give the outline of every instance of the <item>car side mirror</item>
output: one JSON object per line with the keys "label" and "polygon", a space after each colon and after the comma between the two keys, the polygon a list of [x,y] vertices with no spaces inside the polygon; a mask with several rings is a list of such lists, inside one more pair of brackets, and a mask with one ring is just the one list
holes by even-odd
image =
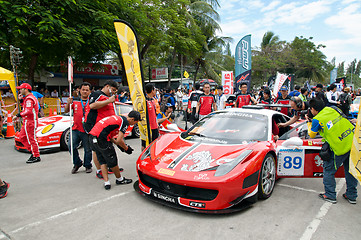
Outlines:
{"label": "car side mirror", "polygon": [[171,131],[172,132],[181,132],[181,131],[176,124],[168,124],[167,127],[167,129]]}
{"label": "car side mirror", "polygon": [[287,147],[301,146],[303,145],[303,141],[298,137],[293,137],[287,140],[282,143],[282,146]]}

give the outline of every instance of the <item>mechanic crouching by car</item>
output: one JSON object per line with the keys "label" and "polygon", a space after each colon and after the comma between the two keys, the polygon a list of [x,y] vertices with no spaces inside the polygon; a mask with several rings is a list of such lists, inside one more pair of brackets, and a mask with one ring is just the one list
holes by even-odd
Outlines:
{"label": "mechanic crouching by car", "polygon": [[[91,165],[92,158],[92,154],[91,149],[89,143],[89,136],[85,131],[83,127],[83,123],[85,120],[85,114],[90,111],[89,104],[89,96],[91,92],[91,85],[87,82],[83,82],[80,86],[80,97],[69,97],[67,103],[65,107],[65,112],[69,112],[71,102],[72,103],[73,117],[72,135],[73,155],[73,168],[71,171],[72,174],[78,173],[77,172],[81,166],[84,166],[86,170],[84,171],[87,173],[92,173],[92,163]],[[84,164],[81,160],[79,156],[78,149],[80,142],[82,142],[84,149]],[[71,149],[71,145],[69,140],[69,148],[69,152]]]}
{"label": "mechanic crouching by car", "polygon": [[347,185],[346,192],[342,195],[349,203],[356,204],[357,192],[357,180],[349,172],[349,162],[350,152],[353,140],[354,133],[354,127],[345,116],[340,109],[333,107],[325,107],[323,100],[316,98],[310,99],[310,110],[314,116],[312,122],[311,127],[308,132],[310,137],[314,138],[318,131],[328,144],[329,144],[331,152],[328,159],[323,159],[323,181],[325,192],[318,195],[323,200],[333,203],[337,203],[335,187],[336,187],[335,174],[339,167],[343,164],[345,173],[346,185]]}
{"label": "mechanic crouching by car", "polygon": [[23,97],[23,101],[22,108],[23,106],[23,111],[15,116],[13,120],[14,120],[15,122],[16,118],[23,117],[23,125],[19,134],[19,140],[26,148],[31,154],[30,158],[25,163],[33,163],[41,161],[38,143],[36,137],[36,131],[38,119],[39,105],[37,98],[31,93],[32,87],[27,83],[22,83],[21,85],[15,88],[20,89],[20,93]]}
{"label": "mechanic crouching by car", "polygon": [[115,181],[117,185],[126,184],[130,184],[132,181],[132,179],[128,179],[121,176],[117,158],[116,152],[113,146],[113,143],[117,145],[122,151],[128,154],[132,154],[133,150],[130,146],[125,144],[124,139],[124,135],[129,125],[137,124],[140,119],[140,113],[134,110],[129,113],[127,117],[114,115],[104,118],[96,123],[90,132],[90,143],[92,150],[96,152],[97,158],[101,166],[101,170],[103,175],[104,183],[104,188],[108,191],[111,187],[108,177],[108,167],[113,171],[116,177],[116,181]]}

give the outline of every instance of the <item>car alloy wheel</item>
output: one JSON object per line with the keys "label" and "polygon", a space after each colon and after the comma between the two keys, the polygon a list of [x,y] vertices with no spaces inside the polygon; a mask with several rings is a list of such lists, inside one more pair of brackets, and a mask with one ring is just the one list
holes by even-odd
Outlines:
{"label": "car alloy wheel", "polygon": [[262,165],[259,180],[259,198],[264,199],[269,198],[271,195],[273,191],[275,185],[276,173],[276,166],[274,156],[271,154],[267,154],[264,159]]}

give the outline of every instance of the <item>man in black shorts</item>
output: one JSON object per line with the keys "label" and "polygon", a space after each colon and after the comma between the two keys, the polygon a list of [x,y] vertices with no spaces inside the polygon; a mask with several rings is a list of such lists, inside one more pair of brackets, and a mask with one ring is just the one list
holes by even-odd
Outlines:
{"label": "man in black shorts", "polygon": [[124,139],[124,135],[129,125],[137,124],[141,117],[139,112],[133,110],[129,113],[127,117],[114,115],[104,118],[95,124],[95,125],[90,132],[90,144],[93,151],[95,151],[98,160],[101,166],[101,170],[103,175],[104,183],[104,188],[108,191],[111,187],[108,177],[108,167],[113,171],[116,177],[116,185],[124,184],[128,184],[132,182],[132,179],[127,179],[121,176],[116,153],[114,148],[113,143],[117,145],[122,151],[128,154],[132,154],[133,150],[130,146],[125,144]]}

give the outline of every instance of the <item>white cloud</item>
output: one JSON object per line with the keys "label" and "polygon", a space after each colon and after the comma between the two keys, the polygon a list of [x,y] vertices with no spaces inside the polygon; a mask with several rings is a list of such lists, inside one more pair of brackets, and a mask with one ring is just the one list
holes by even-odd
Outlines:
{"label": "white cloud", "polygon": [[273,1],[267,6],[262,8],[261,11],[262,12],[264,12],[272,10],[282,2],[280,1]]}
{"label": "white cloud", "polygon": [[352,61],[356,58],[355,53],[355,48],[357,49],[361,48],[361,44],[360,39],[354,38],[350,38],[346,39],[342,38],[338,38],[336,39],[332,39],[315,43],[316,45],[321,44],[326,45],[326,48],[321,49],[321,50],[327,57],[327,61],[331,61],[333,57],[336,57],[336,65],[341,62],[345,61],[346,66]]}
{"label": "white cloud", "polygon": [[326,13],[330,12],[331,9],[329,5],[330,3],[327,1],[318,1],[316,2],[312,2],[301,6],[297,6],[293,3],[286,5],[283,6],[278,9],[277,8],[278,15],[281,16],[275,20],[279,24],[303,24],[308,23],[312,21],[317,17]]}
{"label": "white cloud", "polygon": [[222,35],[225,36],[231,36],[246,32],[248,28],[249,29],[250,29],[249,25],[239,19],[237,19],[232,21],[225,23],[227,24],[220,24],[222,29]]}
{"label": "white cloud", "polygon": [[342,4],[346,4],[347,5],[354,2],[359,1],[357,0],[343,0],[342,3]]}
{"label": "white cloud", "polygon": [[361,20],[361,14],[359,10],[361,8],[361,4],[352,4],[344,8],[337,13],[337,14],[330,17],[325,20],[325,23],[329,25],[332,28],[337,28],[341,30],[345,35],[345,38],[352,37],[357,38],[361,43],[361,24],[360,26]]}
{"label": "white cloud", "polygon": [[247,3],[250,8],[254,8],[259,9],[257,8],[262,8],[264,7],[264,3],[262,1],[258,0],[250,0],[252,1],[248,1]]}

